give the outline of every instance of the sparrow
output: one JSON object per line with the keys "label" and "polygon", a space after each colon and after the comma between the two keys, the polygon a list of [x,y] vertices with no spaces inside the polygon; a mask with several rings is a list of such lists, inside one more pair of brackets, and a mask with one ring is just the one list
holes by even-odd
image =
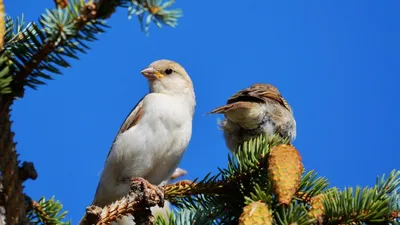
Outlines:
{"label": "sparrow", "polygon": [[266,133],[273,136],[277,135],[283,138],[287,138],[291,141],[294,141],[296,134],[296,122],[294,118],[292,110],[277,88],[270,84],[255,84],[247,88],[239,91],[229,98],[226,105],[217,108],[210,112],[210,114],[225,114],[224,119],[220,124],[220,126],[223,131],[226,144],[228,148],[231,152],[235,152],[238,146],[244,142],[250,139]]}
{"label": "sparrow", "polygon": [[183,67],[176,62],[168,60],[159,60],[152,63],[145,69],[140,72],[147,78],[150,92],[139,101],[122,124],[114,140],[105,162],[92,205],[103,207],[128,194],[130,189],[131,178],[142,177],[154,185],[158,185],[169,178],[178,166],[191,138],[192,132],[192,123],[196,102],[192,81]]}

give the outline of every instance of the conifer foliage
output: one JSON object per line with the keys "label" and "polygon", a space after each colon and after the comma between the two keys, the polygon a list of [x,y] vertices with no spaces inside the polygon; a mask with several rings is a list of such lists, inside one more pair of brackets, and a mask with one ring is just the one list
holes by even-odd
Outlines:
{"label": "conifer foliage", "polygon": [[330,187],[326,178],[318,176],[314,171],[303,171],[298,152],[292,145],[288,145],[286,140],[282,140],[274,137],[269,140],[264,135],[243,144],[234,156],[229,158],[227,169],[220,169],[220,173],[214,176],[209,176],[187,189],[166,189],[165,193],[166,199],[176,204],[180,210],[171,215],[170,221],[165,221],[160,217],[156,219],[156,224],[237,224],[244,225],[279,224],[285,225],[296,224],[300,225],[323,224],[399,224],[399,203],[400,171],[393,170],[388,176],[378,177],[375,187],[365,187],[347,188],[340,190],[334,187]]}
{"label": "conifer foliage", "polygon": [[135,16],[139,19],[142,29],[148,34],[151,22],[155,23],[159,27],[165,25],[173,27],[177,26],[177,19],[182,16],[180,9],[171,9],[175,1],[171,0],[54,0],[55,5],[54,9],[46,9],[38,21],[26,22],[23,16],[17,17],[6,15],[3,0],[0,0],[0,152],[0,177],[1,181],[0,194],[0,220],[9,225],[22,224],[30,222],[36,224],[63,224],[62,219],[65,215],[59,202],[52,199],[48,200],[42,199],[37,202],[30,200],[23,192],[22,184],[27,178],[36,179],[34,167],[26,167],[22,165],[34,165],[30,163],[20,164],[16,150],[16,145],[13,140],[14,134],[11,130],[10,109],[15,100],[23,98],[26,87],[36,89],[47,81],[53,79],[58,75],[62,74],[62,69],[70,67],[70,59],[79,59],[78,55],[89,51],[89,43],[97,40],[97,34],[105,32],[108,27],[105,22],[115,11],[117,7],[126,8],[130,17]]}
{"label": "conifer foliage", "polygon": [[[93,206],[87,208],[88,224],[108,224],[121,216],[131,214],[143,224],[174,225],[196,224],[200,225],[215,224],[265,225],[274,224],[290,225],[333,224],[399,224],[400,210],[400,171],[393,170],[388,176],[378,177],[374,187],[349,187],[342,190],[329,185],[328,180],[315,172],[305,170],[299,151],[286,140],[262,135],[239,146],[235,154],[229,156],[226,168],[220,168],[217,174],[208,174],[204,178],[191,181],[182,181],[164,186],[157,187],[140,178],[132,183],[132,190],[127,196],[104,208]],[[142,30],[148,35],[151,22],[160,27],[164,25],[176,27],[178,18],[182,16],[180,9],[172,9],[175,0],[54,0],[55,8],[46,10],[37,22],[26,22],[23,17],[5,16],[3,0],[0,0],[0,171],[0,221],[10,225],[23,224],[71,224],[65,220],[67,213],[59,202],[53,198],[34,201],[23,193],[23,182],[27,179],[35,179],[37,175],[32,163],[25,162],[20,165],[11,129],[10,108],[16,99],[23,98],[25,87],[36,89],[47,81],[62,73],[62,69],[70,67],[70,59],[78,59],[78,54],[88,53],[89,43],[97,40],[96,35],[105,31],[109,27],[104,23],[115,11],[117,7],[127,8],[129,18],[137,17]],[[152,217],[149,208],[156,205],[162,206],[165,199],[175,206],[176,210],[171,211],[167,220],[163,217]]]}

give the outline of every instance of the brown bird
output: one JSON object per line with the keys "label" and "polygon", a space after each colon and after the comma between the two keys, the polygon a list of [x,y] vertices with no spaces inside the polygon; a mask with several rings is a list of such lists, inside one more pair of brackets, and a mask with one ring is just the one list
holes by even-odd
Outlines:
{"label": "brown bird", "polygon": [[241,90],[229,98],[226,105],[217,108],[210,112],[210,114],[224,114],[225,118],[220,124],[223,131],[227,147],[233,152],[235,152],[238,146],[245,141],[263,134],[268,133],[268,135],[278,135],[283,138],[289,138],[292,142],[296,136],[296,122],[293,116],[292,110],[286,101],[281,95],[277,88],[270,84],[254,84],[248,88]]}

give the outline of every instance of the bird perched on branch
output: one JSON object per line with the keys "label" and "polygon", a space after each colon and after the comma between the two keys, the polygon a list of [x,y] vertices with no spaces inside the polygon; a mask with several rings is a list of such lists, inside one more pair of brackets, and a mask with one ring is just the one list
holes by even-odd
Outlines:
{"label": "bird perched on branch", "polygon": [[113,202],[129,193],[131,180],[135,177],[141,177],[153,184],[158,185],[169,178],[178,166],[191,138],[192,130],[192,121],[195,105],[195,96],[192,81],[183,67],[177,63],[169,60],[159,60],[152,63],[141,72],[148,80],[150,92],[140,100],[125,120],[117,134],[108,155],[92,204],[101,207]]}
{"label": "bird perched on branch", "polygon": [[241,90],[229,98],[226,105],[217,108],[210,112],[212,114],[224,114],[225,118],[220,125],[223,131],[227,147],[233,152],[235,152],[238,146],[245,141],[258,136],[261,134],[278,135],[284,138],[289,138],[292,142],[296,136],[296,122],[293,116],[292,110],[286,101],[281,95],[277,88],[270,84],[254,84],[248,88]]}
{"label": "bird perched on branch", "polygon": [[[158,215],[159,216],[163,217],[165,221],[169,221],[169,214],[171,210],[170,208],[170,204],[168,201],[164,201],[164,205],[163,207],[155,206],[150,208],[151,212],[155,219]],[[170,182],[178,178],[187,174],[187,171],[183,169],[179,168],[177,168],[170,177],[162,182],[161,182],[160,186],[168,185]],[[124,217],[117,222],[119,223],[113,223],[113,225],[135,225],[134,219],[132,215],[125,217]]]}

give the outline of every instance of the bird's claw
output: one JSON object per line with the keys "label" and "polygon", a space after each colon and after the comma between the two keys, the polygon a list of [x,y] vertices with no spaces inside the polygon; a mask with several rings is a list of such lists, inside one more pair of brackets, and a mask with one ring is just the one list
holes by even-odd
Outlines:
{"label": "bird's claw", "polygon": [[163,207],[164,203],[164,192],[163,188],[157,186],[152,184],[145,179],[140,177],[130,178],[131,182],[131,191],[135,192],[136,194],[144,196],[143,197],[143,201],[145,201],[147,205],[157,205],[161,207]]}

